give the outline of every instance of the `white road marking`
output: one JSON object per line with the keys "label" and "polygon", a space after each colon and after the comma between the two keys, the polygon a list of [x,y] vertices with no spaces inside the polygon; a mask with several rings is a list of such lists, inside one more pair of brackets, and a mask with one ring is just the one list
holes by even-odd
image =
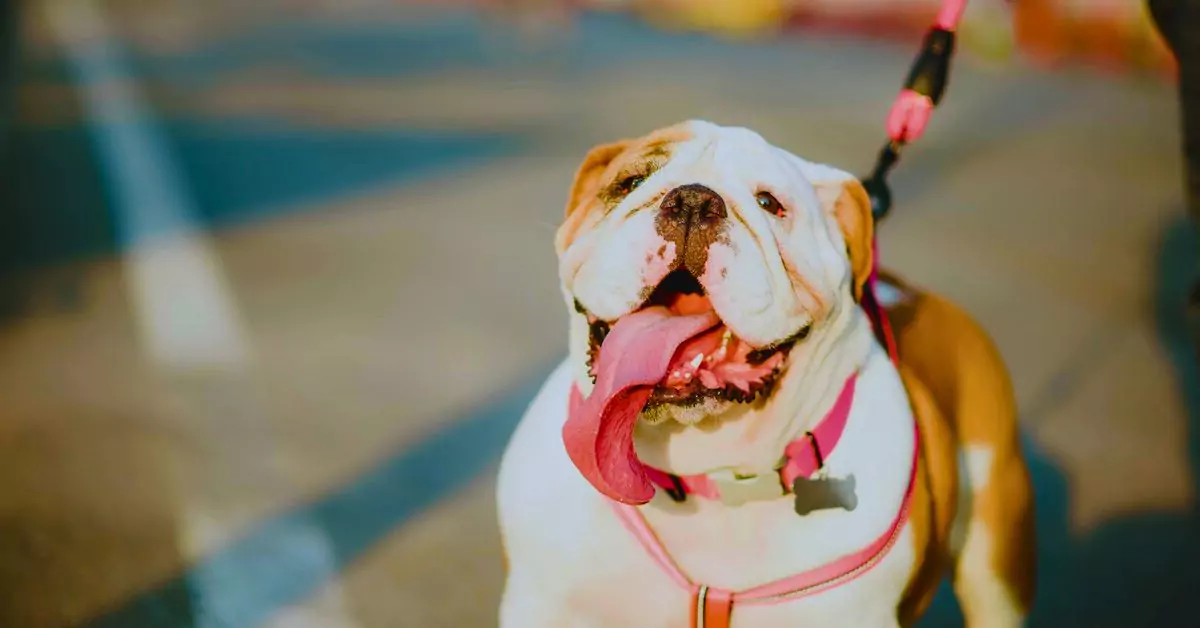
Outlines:
{"label": "white road marking", "polygon": [[[131,299],[143,349],[154,365],[168,373],[194,367],[220,367],[231,374],[232,385],[239,388],[253,356],[219,259],[186,191],[181,175],[123,58],[123,52],[94,0],[58,0],[45,3],[46,18],[57,37],[78,84],[98,159],[109,179]],[[191,582],[198,605],[196,628],[220,628],[239,624],[237,616],[260,611],[253,597],[269,592],[273,583],[252,580],[254,575],[222,569],[206,569],[194,574]],[[356,627],[343,599],[334,551],[323,529],[314,523],[301,521],[286,534],[286,552],[304,557],[306,566],[329,580],[322,594],[341,626]],[[212,550],[228,529],[221,513],[206,505],[204,495],[180,495],[180,541],[184,555],[195,556]],[[262,447],[271,447],[273,439],[261,432],[257,434],[209,434],[213,439],[251,438]]]}

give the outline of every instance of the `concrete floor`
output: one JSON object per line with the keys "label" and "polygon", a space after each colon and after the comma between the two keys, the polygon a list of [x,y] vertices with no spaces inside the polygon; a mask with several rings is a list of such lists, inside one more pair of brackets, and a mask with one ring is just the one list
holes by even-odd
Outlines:
{"label": "concrete floor", "polygon": [[[914,47],[813,37],[781,44],[728,44],[657,32],[616,18],[592,17],[538,49],[461,12],[208,22],[162,9],[157,22],[123,5],[109,15],[110,36],[93,39],[95,24],[69,13],[35,10],[29,20],[12,191],[0,221],[0,400],[0,627],[494,626],[502,573],[492,502],[494,463],[531,390],[565,348],[565,321],[556,286],[551,238],[573,170],[589,145],[692,117],[746,126],[810,159],[865,171],[882,139],[881,120]],[[1038,492],[1042,568],[1035,626],[1185,626],[1200,577],[1200,390],[1178,307],[1196,258],[1196,243],[1182,218],[1175,106],[1169,85],[1082,72],[1049,74],[959,61],[945,106],[894,176],[897,209],[881,230],[886,265],[963,303],[995,336],[1013,372]],[[944,595],[923,626],[957,626],[954,604]]]}

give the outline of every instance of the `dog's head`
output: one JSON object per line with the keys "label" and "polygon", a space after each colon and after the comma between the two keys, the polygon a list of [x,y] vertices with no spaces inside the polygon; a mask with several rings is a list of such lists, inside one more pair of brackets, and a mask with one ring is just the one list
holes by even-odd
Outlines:
{"label": "dog's head", "polygon": [[631,444],[634,422],[675,420],[686,424],[724,413],[740,404],[767,403],[797,358],[796,344],[816,342],[828,322],[853,309],[872,267],[872,223],[869,198],[854,176],[797,158],[748,130],[691,121],[639,138],[596,147],[588,153],[571,188],[566,219],[556,236],[562,286],[571,310],[571,357],[580,391],[590,397],[576,399],[564,435],[573,460],[599,490],[620,501],[643,501],[647,489]]}

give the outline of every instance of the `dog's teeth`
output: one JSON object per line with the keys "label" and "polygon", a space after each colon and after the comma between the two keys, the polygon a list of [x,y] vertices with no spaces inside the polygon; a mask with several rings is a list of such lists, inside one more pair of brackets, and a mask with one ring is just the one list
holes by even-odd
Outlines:
{"label": "dog's teeth", "polygon": [[732,339],[732,332],[730,329],[726,328],[723,333],[720,345],[712,355],[708,356],[707,361],[712,364],[725,360],[728,354],[729,346]]}
{"label": "dog's teeth", "polygon": [[595,357],[592,351],[589,351],[585,365],[586,372],[594,385],[597,381],[597,375],[594,368]]}

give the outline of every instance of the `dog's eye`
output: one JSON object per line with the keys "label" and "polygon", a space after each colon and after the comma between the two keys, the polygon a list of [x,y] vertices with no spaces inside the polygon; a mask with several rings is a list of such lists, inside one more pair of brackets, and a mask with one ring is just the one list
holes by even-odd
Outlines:
{"label": "dog's eye", "polygon": [[646,178],[644,175],[634,175],[624,178],[619,182],[617,187],[622,194],[628,194],[642,184]]}
{"label": "dog's eye", "polygon": [[763,210],[780,217],[784,216],[784,209],[778,200],[769,192],[763,191],[756,194],[755,198],[757,203]]}

